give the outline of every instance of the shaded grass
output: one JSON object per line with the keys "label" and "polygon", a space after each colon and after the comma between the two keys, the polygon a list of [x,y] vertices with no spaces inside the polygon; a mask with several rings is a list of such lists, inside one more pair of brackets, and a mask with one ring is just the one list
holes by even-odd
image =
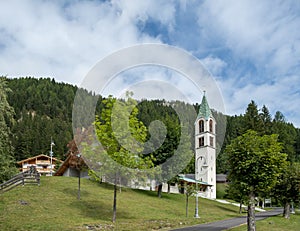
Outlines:
{"label": "shaded grass", "polygon": [[[200,219],[194,219],[195,198],[190,196],[189,211],[189,216],[185,218],[185,196],[176,194],[167,194],[163,193],[163,198],[157,198],[156,192],[145,191],[125,188],[118,192],[117,209],[117,221],[115,224],[111,223],[112,213],[113,189],[111,185],[105,184],[101,184],[85,179],[81,179],[81,200],[77,200],[77,179],[65,177],[41,177],[41,186],[31,185],[21,186],[10,191],[0,195],[0,230],[87,230],[88,225],[95,230],[138,230],[160,230],[215,221],[238,216],[238,208],[234,206],[220,203],[213,201],[199,198],[199,211]],[[27,202],[23,205],[19,201]]]}

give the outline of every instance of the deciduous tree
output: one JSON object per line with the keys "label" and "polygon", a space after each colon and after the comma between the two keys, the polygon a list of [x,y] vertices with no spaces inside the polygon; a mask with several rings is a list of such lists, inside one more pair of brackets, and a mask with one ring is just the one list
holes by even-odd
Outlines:
{"label": "deciduous tree", "polygon": [[292,202],[297,203],[299,203],[300,199],[300,164],[298,163],[289,163],[289,164],[279,177],[275,186],[273,190],[273,195],[281,202],[284,207],[284,209],[283,216],[288,219],[290,216],[290,206]]}
{"label": "deciduous tree", "polygon": [[277,179],[286,165],[286,161],[287,155],[281,152],[282,151],[282,147],[278,141],[278,135],[267,135],[261,136],[255,131],[250,130],[233,140],[231,144],[226,147],[226,152],[228,155],[229,174],[228,179],[236,185],[241,185],[240,189],[248,198],[248,217],[247,221],[248,225],[248,231],[255,231],[255,196],[262,192],[268,191],[272,187],[275,185]]}
{"label": "deciduous tree", "polygon": [[101,116],[97,116],[95,123],[96,134],[102,146],[102,149],[98,150],[100,152],[88,153],[84,153],[84,157],[88,159],[88,161],[98,163],[102,166],[94,172],[101,177],[105,177],[105,180],[108,181],[114,185],[113,216],[112,221],[116,222],[117,200],[117,185],[120,180],[128,181],[130,185],[134,179],[138,178],[140,180],[143,174],[143,169],[148,169],[154,166],[150,155],[144,158],[142,153],[143,148],[142,144],[146,141],[147,129],[142,122],[137,119],[138,110],[136,107],[136,101],[129,97],[125,101],[109,97],[110,98],[103,100],[104,108],[101,113]]}

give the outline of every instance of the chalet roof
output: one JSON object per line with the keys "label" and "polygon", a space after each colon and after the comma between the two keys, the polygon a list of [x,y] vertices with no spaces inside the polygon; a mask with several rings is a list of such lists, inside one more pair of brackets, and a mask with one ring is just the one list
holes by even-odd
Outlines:
{"label": "chalet roof", "polygon": [[78,159],[77,155],[73,154],[69,154],[68,156],[62,164],[57,170],[54,175],[55,176],[62,176],[66,170],[70,167],[71,167],[75,168],[78,164],[82,165],[86,167],[87,166],[83,158],[81,157],[80,156],[80,160],[78,163]]}
{"label": "chalet roof", "polygon": [[[46,157],[46,158],[50,159],[51,157],[44,154],[41,154],[39,155],[25,159],[17,162],[17,164],[22,164],[24,162],[31,161],[29,160],[37,159],[42,157]],[[62,162],[64,162],[56,158],[52,157],[52,159],[55,161]]]}
{"label": "chalet roof", "polygon": [[212,113],[209,106],[208,102],[206,98],[205,93],[204,93],[201,104],[200,105],[198,114],[197,119],[201,118],[205,118],[205,120],[207,120],[211,117],[213,117]]}

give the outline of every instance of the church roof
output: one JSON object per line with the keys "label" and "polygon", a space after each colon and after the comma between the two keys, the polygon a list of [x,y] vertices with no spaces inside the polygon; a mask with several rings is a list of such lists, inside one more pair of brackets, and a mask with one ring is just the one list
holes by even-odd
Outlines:
{"label": "church roof", "polygon": [[[209,184],[206,182],[201,181],[186,177],[186,175],[179,175],[179,180],[180,180],[190,183],[197,184],[195,183],[202,185],[211,186],[213,185]],[[188,175],[190,175],[189,173]]]}
{"label": "church roof", "polygon": [[213,117],[205,95],[205,93],[204,93],[201,104],[200,105],[199,111],[198,114],[197,119],[201,118],[205,118],[207,120],[211,117]]}

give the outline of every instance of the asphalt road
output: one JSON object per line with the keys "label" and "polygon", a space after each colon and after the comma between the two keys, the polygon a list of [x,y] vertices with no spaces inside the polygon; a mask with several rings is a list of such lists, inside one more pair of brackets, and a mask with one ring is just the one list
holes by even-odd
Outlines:
{"label": "asphalt road", "polygon": [[[241,216],[243,217],[238,217],[226,220],[219,221],[211,223],[195,225],[195,226],[188,227],[176,229],[172,230],[174,231],[219,231],[224,230],[238,226],[247,223],[247,217],[245,216]],[[276,208],[274,209],[269,211],[257,213],[255,214],[256,220],[256,221],[280,214],[283,212],[283,208]]]}

